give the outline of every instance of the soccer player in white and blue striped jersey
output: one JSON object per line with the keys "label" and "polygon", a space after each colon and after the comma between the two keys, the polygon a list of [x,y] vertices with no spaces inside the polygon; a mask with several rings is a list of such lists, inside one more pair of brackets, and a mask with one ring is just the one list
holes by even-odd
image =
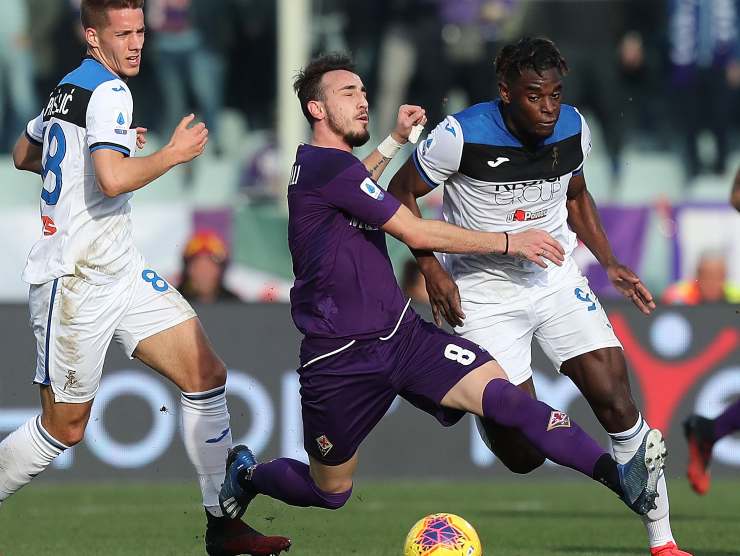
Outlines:
{"label": "soccer player in white and blue striped jersey", "polygon": [[40,386],[42,412],[0,442],[0,503],[45,469],[63,451],[81,441],[100,382],[105,355],[113,338],[130,358],[136,358],[175,383],[181,390],[181,410],[184,446],[199,478],[207,520],[205,540],[208,553],[223,556],[241,554],[264,555],[278,553],[290,545],[288,538],[263,536],[241,521],[224,516],[218,504],[218,492],[224,476],[224,460],[232,442],[225,394],[226,368],[210,344],[192,308],[176,289],[149,267],[133,243],[130,200],[134,191],[146,186],[178,164],[188,163],[204,151],[209,131],[191,115],[183,119],[164,148],[148,156],[134,157],[137,143],[133,102],[126,80],[139,74],[145,32],[143,0],[82,0],[81,17],[89,54],[51,93],[42,113],[29,123],[13,152],[16,167],[42,175],[41,206],[42,236],[32,249],[22,278],[30,284],[29,305],[37,347],[36,383]]}
{"label": "soccer player in white and blue striped jersey", "polygon": [[[475,105],[444,119],[419,146],[392,181],[388,190],[419,216],[417,199],[438,186],[444,186],[443,213],[446,221],[468,229],[511,234],[534,228],[543,229],[559,242],[565,252],[564,263],[543,268],[517,257],[514,251],[489,255],[444,255],[441,264],[431,252],[415,252],[425,278],[436,321],[446,319],[459,335],[486,348],[502,366],[511,381],[535,397],[531,363],[531,344],[535,337],[552,364],[578,386],[610,437],[613,455],[619,463],[632,458],[649,428],[632,399],[623,350],[602,307],[571,256],[579,237],[604,267],[614,286],[647,315],[655,308],[652,296],[637,275],[615,258],[586,185],[583,166],[591,147],[590,131],[584,117],[572,106],[561,104],[567,63],[550,40],[525,38],[503,48],[495,63],[500,99]],[[526,473],[543,464],[545,458],[516,432],[479,419],[479,431],[491,449],[511,471]],[[657,508],[644,516],[652,556],[690,556],[676,546],[671,529],[665,477],[660,477]]]}

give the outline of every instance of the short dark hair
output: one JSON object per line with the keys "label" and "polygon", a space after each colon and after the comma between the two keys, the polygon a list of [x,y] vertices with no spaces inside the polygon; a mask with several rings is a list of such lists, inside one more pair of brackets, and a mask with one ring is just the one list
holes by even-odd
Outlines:
{"label": "short dark hair", "polygon": [[82,0],[80,14],[82,24],[85,29],[90,28],[101,29],[109,22],[107,14],[108,10],[129,9],[143,9],[144,5],[144,0]]}
{"label": "short dark hair", "polygon": [[525,70],[532,70],[541,75],[543,71],[554,68],[562,75],[567,74],[568,68],[567,63],[554,43],[546,38],[538,38],[524,37],[515,43],[504,46],[495,60],[496,75],[499,80],[509,83],[514,82]]}
{"label": "short dark hair", "polygon": [[294,81],[293,87],[299,99],[303,113],[311,126],[314,124],[314,119],[311,115],[308,109],[308,102],[315,100],[324,100],[324,95],[321,86],[321,80],[324,74],[336,70],[345,70],[355,73],[355,66],[353,60],[349,55],[334,52],[322,55],[312,60],[301,70],[297,74]]}

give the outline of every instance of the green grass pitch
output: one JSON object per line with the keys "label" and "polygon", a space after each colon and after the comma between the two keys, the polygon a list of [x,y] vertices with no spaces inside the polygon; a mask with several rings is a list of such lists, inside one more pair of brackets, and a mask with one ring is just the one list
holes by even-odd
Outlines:
{"label": "green grass pitch", "polygon": [[[286,534],[295,542],[289,556],[386,556],[401,555],[403,541],[410,526],[425,514],[443,511],[460,514],[477,527],[487,556],[610,556],[647,555],[643,525],[605,488],[583,480],[548,479],[477,482],[393,482],[357,481],[353,498],[343,509],[333,513],[325,510],[293,508],[261,497],[249,508],[250,523],[267,533]],[[152,484],[61,485],[42,483],[30,485],[0,507],[0,556],[90,556],[202,555],[204,516],[197,502],[199,493],[194,485]],[[684,548],[692,551],[695,556],[728,556],[740,554],[740,480],[716,480],[709,495],[696,497],[679,478],[671,482],[672,519],[674,532]]]}

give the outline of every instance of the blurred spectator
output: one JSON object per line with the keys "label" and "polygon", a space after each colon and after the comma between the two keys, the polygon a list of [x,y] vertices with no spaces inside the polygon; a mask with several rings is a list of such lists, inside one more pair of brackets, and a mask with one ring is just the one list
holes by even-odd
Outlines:
{"label": "blurred spectator", "polygon": [[275,125],[275,107],[277,96],[277,55],[278,51],[277,36],[277,2],[273,0],[232,0],[236,11],[233,20],[236,27],[236,35],[231,44],[229,63],[230,66],[228,100],[229,105],[236,107],[245,114],[250,130],[259,129],[272,129]]}
{"label": "blurred spectator", "polygon": [[727,267],[724,253],[713,251],[707,251],[701,256],[697,265],[696,274],[693,280],[679,282],[668,287],[663,295],[664,303],[673,304],[694,305],[723,302],[732,303],[740,303],[740,286],[727,282]]}
{"label": "blurred spectator", "polygon": [[[617,183],[621,173],[621,156],[625,140],[625,114],[645,103],[653,94],[647,79],[651,72],[646,71],[646,65],[654,59],[651,47],[657,36],[656,30],[661,14],[661,3],[656,0],[605,0],[585,2],[575,2],[571,0],[550,0],[527,3],[527,13],[524,20],[524,28],[529,35],[543,35],[554,41],[567,61],[570,71],[565,81],[563,94],[564,102],[574,105],[580,109],[592,111],[600,127],[611,163],[612,182]],[[637,102],[632,102],[633,95]]]}
{"label": "blurred spectator", "polygon": [[740,211],[740,170],[739,168],[734,179],[733,187],[731,192],[730,203],[739,213]]}
{"label": "blurred spectator", "polygon": [[415,259],[409,259],[404,263],[401,284],[402,290],[405,296],[410,298],[414,302],[429,305],[429,297],[426,288],[425,280]]}
{"label": "blurred spectator", "polygon": [[232,38],[229,0],[150,0],[146,3],[149,27],[156,32],[152,40],[152,47],[157,60],[157,71],[164,103],[164,132],[168,134],[188,111],[188,91],[192,92],[196,100],[198,115],[208,125],[214,153],[221,153],[218,138],[218,117],[224,103],[224,83],[226,64],[226,53]]}
{"label": "blurred spectator", "polygon": [[33,78],[34,69],[29,32],[30,26],[30,14],[26,0],[4,0],[2,4],[2,17],[0,17],[0,120],[2,124],[2,149],[7,152],[10,146],[22,131],[29,120],[37,115],[40,109],[35,97]]}
{"label": "blurred spectator", "polygon": [[379,84],[379,123],[381,127],[391,125],[399,104],[408,101],[425,107],[431,126],[435,125],[447,114],[457,108],[447,106],[448,93],[453,89],[461,89],[469,105],[495,98],[497,92],[493,64],[499,46],[519,33],[523,2],[519,0],[398,0],[393,2],[390,20],[380,53]]}
{"label": "blurred spectator", "polygon": [[372,102],[376,99],[378,79],[378,69],[381,44],[391,11],[392,0],[374,0],[370,2],[345,2],[346,18],[345,36],[349,49],[352,53],[358,75],[363,76],[363,83],[367,90],[368,97]]}
{"label": "blurred spectator", "polygon": [[[68,29],[67,22],[73,12],[65,3],[58,0],[27,0],[28,12],[33,14],[33,25],[29,25],[29,36],[31,53],[34,63],[36,90],[44,100],[63,76],[59,74],[60,68],[66,68],[72,64],[66,64],[60,57],[59,31],[63,25],[66,31]],[[78,45],[75,38],[67,37],[62,51],[72,44]],[[36,109],[41,110],[40,105]]]}
{"label": "blurred spectator", "polygon": [[183,267],[181,275],[181,281],[177,289],[188,301],[200,303],[210,303],[218,301],[238,300],[240,298],[224,286],[224,275],[229,263],[229,256],[226,244],[215,232],[208,230],[201,230],[193,235],[186,245],[183,255]]}
{"label": "blurred spectator", "polygon": [[438,0],[442,25],[441,35],[444,45],[444,53],[450,70],[446,77],[445,88],[449,90],[454,87],[462,89],[467,96],[466,104],[474,104],[490,100],[498,95],[493,62],[502,46],[520,36],[523,11],[523,2],[519,0]]}
{"label": "blurred spectator", "polygon": [[249,203],[273,202],[283,197],[284,193],[283,175],[280,167],[281,159],[275,137],[271,134],[265,143],[258,149],[245,161],[239,183],[239,189]]}
{"label": "blurred spectator", "polygon": [[699,157],[697,142],[700,131],[707,129],[713,135],[716,145],[716,158],[709,168],[713,173],[724,174],[727,160],[729,119],[727,115],[731,99],[730,82],[737,81],[738,31],[737,19],[739,14],[735,0],[672,0],[669,23],[670,45],[670,59],[673,70],[672,83],[677,103],[676,119],[685,137],[687,150],[685,158],[686,173],[689,180],[701,173],[704,169]]}

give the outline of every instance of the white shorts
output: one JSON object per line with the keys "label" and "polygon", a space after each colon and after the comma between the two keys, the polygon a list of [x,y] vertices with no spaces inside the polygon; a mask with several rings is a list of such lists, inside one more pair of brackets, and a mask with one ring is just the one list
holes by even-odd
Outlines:
{"label": "white shorts", "polygon": [[93,400],[99,387],[105,356],[111,339],[115,338],[130,359],[138,344],[142,340],[196,316],[192,308],[177,290],[145,265],[141,258],[137,264],[132,265],[132,271],[114,282],[101,285],[92,284],[74,276],[63,276],[51,282],[30,287],[29,298],[30,320],[37,343],[37,364],[34,382],[51,386],[57,402],[81,403]]}
{"label": "white shorts", "polygon": [[463,301],[462,307],[466,316],[464,326],[456,330],[461,336],[478,344],[491,353],[503,368],[512,383],[519,385],[532,377],[531,358],[531,344],[534,336],[558,372],[562,363],[576,356],[606,347],[622,347],[614,332],[606,314],[577,266],[573,264],[556,286],[521,288],[521,292],[503,303],[475,303]]}

